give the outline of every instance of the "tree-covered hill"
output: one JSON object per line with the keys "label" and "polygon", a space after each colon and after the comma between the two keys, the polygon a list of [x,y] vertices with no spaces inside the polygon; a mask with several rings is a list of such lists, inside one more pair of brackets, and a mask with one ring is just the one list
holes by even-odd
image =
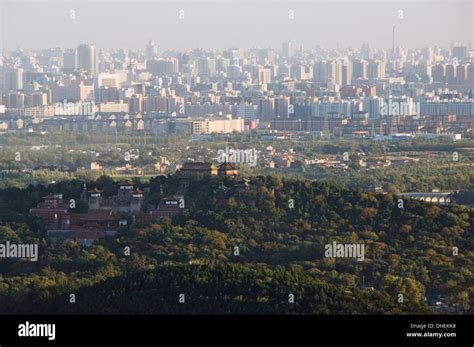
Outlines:
{"label": "tree-covered hill", "polygon": [[210,264],[206,265],[176,265],[160,266],[153,270],[136,272],[106,280],[93,286],[83,286],[76,293],[77,304],[64,305],[69,299],[69,295],[65,294],[46,300],[35,299],[32,307],[13,310],[25,313],[39,313],[44,312],[74,314],[87,314],[93,312],[109,314],[217,314],[341,314],[345,313],[364,314],[368,312],[376,314],[429,313],[427,309],[419,305],[408,305],[402,308],[394,302],[387,293],[362,289],[349,291],[341,285],[335,285],[319,280],[297,268],[269,267],[262,265],[251,266],[236,264]]}
{"label": "tree-covered hill", "polygon": [[[0,312],[109,313],[302,313],[329,314],[423,313],[431,311],[424,297],[444,296],[448,306],[456,304],[459,313],[471,313],[474,306],[474,264],[473,211],[457,205],[440,206],[405,200],[402,207],[398,196],[348,190],[332,185],[300,180],[285,180],[273,177],[253,177],[247,183],[240,179],[199,177],[185,180],[176,176],[156,178],[140,187],[148,190],[147,204],[154,205],[159,201],[160,190],[167,194],[182,193],[187,207],[181,215],[141,225],[137,224],[119,230],[115,238],[107,239],[89,248],[82,248],[75,243],[56,245],[47,242],[37,220],[29,220],[25,214],[6,214],[12,217],[0,229],[0,243],[10,238],[41,243],[39,262],[0,260]],[[363,261],[352,258],[329,258],[325,256],[325,246],[334,242],[345,244],[363,244],[366,252]],[[8,208],[10,197],[14,203],[13,208],[23,207],[21,196],[34,197],[35,189],[30,187],[27,195],[22,189],[12,197],[4,191],[0,193],[2,206]],[[71,196],[80,193],[81,182],[68,183],[72,186],[60,187]],[[102,189],[113,190],[113,183],[104,178],[92,184]],[[58,190],[58,186],[41,187],[41,193]],[[76,303],[69,304],[70,293],[76,294]],[[177,297],[185,293],[185,304],[180,304]],[[291,293],[296,297],[294,305],[287,302]],[[123,254],[128,246],[131,255]]]}

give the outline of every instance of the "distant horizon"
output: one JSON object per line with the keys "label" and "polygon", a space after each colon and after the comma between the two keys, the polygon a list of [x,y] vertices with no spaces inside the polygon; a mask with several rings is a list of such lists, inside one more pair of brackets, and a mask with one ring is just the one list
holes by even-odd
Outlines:
{"label": "distant horizon", "polygon": [[[136,52],[145,52],[148,41],[144,41],[143,47],[134,48],[124,47],[101,47],[93,42],[81,42],[75,46],[69,47],[54,46],[34,48],[18,46],[19,47],[8,49],[4,48],[3,51],[6,52],[28,51],[37,52],[55,49],[68,50],[75,49],[82,44],[93,45],[99,50],[111,51],[126,50]],[[158,44],[159,53],[161,54],[169,52],[189,52],[197,50],[223,52],[232,49],[243,49],[247,51],[251,50],[266,49],[268,50],[281,51],[281,46],[271,47],[266,47],[262,46],[256,47],[242,47],[232,46],[220,48],[205,48],[207,49],[196,47],[183,48],[165,49],[161,49]],[[474,49],[471,45],[461,42],[452,42],[449,46],[433,45],[429,45],[417,47],[405,47],[396,45],[396,48],[399,48],[411,50],[421,50],[427,47],[436,47],[445,50],[451,50],[452,48],[461,46],[466,47],[470,50]],[[303,52],[308,53],[314,51],[319,47],[320,48],[337,51],[338,50],[360,50],[361,46],[366,42],[361,42],[360,46],[327,47],[320,45],[315,45],[312,47],[307,47],[303,46]],[[371,49],[376,50],[383,50],[389,52],[392,48],[382,47],[371,45]],[[294,49],[296,53],[300,50],[300,46],[294,41],[292,41],[295,45]],[[283,41],[283,43],[288,41]]]}
{"label": "distant horizon", "polygon": [[[218,3],[210,1],[165,2],[103,0],[95,3],[89,2],[65,1],[61,3],[54,1],[4,1],[0,3],[1,24],[0,49],[15,50],[19,47],[28,50],[36,50],[60,47],[73,49],[82,43],[94,44],[101,49],[143,49],[150,39],[156,43],[160,52],[199,49],[213,49],[220,50],[236,47],[248,49],[255,48],[268,48],[279,49],[282,42],[291,41],[309,51],[319,45],[329,49],[340,48],[359,48],[363,42],[368,42],[374,47],[380,49],[390,49],[392,45],[392,26],[396,26],[396,46],[410,49],[437,46],[448,49],[455,43],[464,44],[473,49],[473,2],[460,0],[431,2],[421,1],[406,3],[358,1],[335,2],[281,1],[262,1],[238,3],[229,0]],[[184,9],[184,19],[178,19],[180,9]],[[289,11],[293,11],[294,19],[289,19]],[[43,10],[48,5],[48,11]]]}

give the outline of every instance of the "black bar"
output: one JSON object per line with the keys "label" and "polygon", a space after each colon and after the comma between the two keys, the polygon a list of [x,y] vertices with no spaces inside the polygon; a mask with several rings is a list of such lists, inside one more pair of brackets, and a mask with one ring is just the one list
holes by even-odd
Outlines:
{"label": "black bar", "polygon": [[[290,346],[309,345],[338,345],[343,342],[345,346],[358,345],[366,345],[425,346],[429,345],[446,346],[474,346],[474,316],[450,316],[444,315],[422,316],[339,316],[176,316],[112,316],[82,315],[78,316],[50,315],[12,316],[0,316],[0,347],[23,346],[65,346],[104,343],[109,346],[113,343],[128,343],[132,346],[148,346],[147,341],[154,342],[149,345],[176,344],[187,342],[192,344],[217,342],[218,346],[233,342],[245,345],[259,341],[266,344],[290,341]],[[26,322],[40,324],[55,324],[55,340],[50,340],[46,337],[18,337],[19,325]],[[456,337],[408,337],[407,333],[431,334],[436,333],[455,333]]]}

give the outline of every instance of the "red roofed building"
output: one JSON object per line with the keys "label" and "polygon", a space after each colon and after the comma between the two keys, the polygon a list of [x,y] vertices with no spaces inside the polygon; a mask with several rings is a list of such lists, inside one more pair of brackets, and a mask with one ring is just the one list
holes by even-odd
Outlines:
{"label": "red roofed building", "polygon": [[50,194],[50,195],[43,197],[43,202],[38,204],[37,208],[31,208],[29,212],[31,215],[43,218],[46,224],[56,224],[60,223],[63,219],[65,214],[67,214],[67,206],[63,203],[63,194]]}

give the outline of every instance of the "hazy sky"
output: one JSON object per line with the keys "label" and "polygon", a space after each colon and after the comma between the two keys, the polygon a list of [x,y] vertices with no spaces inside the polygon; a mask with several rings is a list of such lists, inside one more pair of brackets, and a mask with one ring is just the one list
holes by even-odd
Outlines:
{"label": "hazy sky", "polygon": [[[473,43],[474,0],[412,1],[325,1],[317,0],[297,1],[271,0],[237,1],[228,0],[210,1],[132,1],[118,0],[83,1],[1,0],[1,38],[4,48],[11,49],[18,48],[76,47],[79,43],[94,43],[100,48],[143,48],[148,40],[152,39],[158,44],[160,51],[168,49],[248,47],[280,47],[282,41],[292,40],[306,48],[322,45],[328,47],[360,46],[363,41],[369,41],[375,47],[390,48],[392,40],[392,26],[396,24],[396,44],[407,47],[422,47],[428,45],[441,45],[447,47],[454,42]],[[177,17],[180,9],[185,9],[185,18],[181,20]],[[288,10],[294,10],[294,20],[288,18]],[[75,10],[75,19],[70,18],[70,10]],[[403,18],[399,19],[399,10],[403,11]]]}

